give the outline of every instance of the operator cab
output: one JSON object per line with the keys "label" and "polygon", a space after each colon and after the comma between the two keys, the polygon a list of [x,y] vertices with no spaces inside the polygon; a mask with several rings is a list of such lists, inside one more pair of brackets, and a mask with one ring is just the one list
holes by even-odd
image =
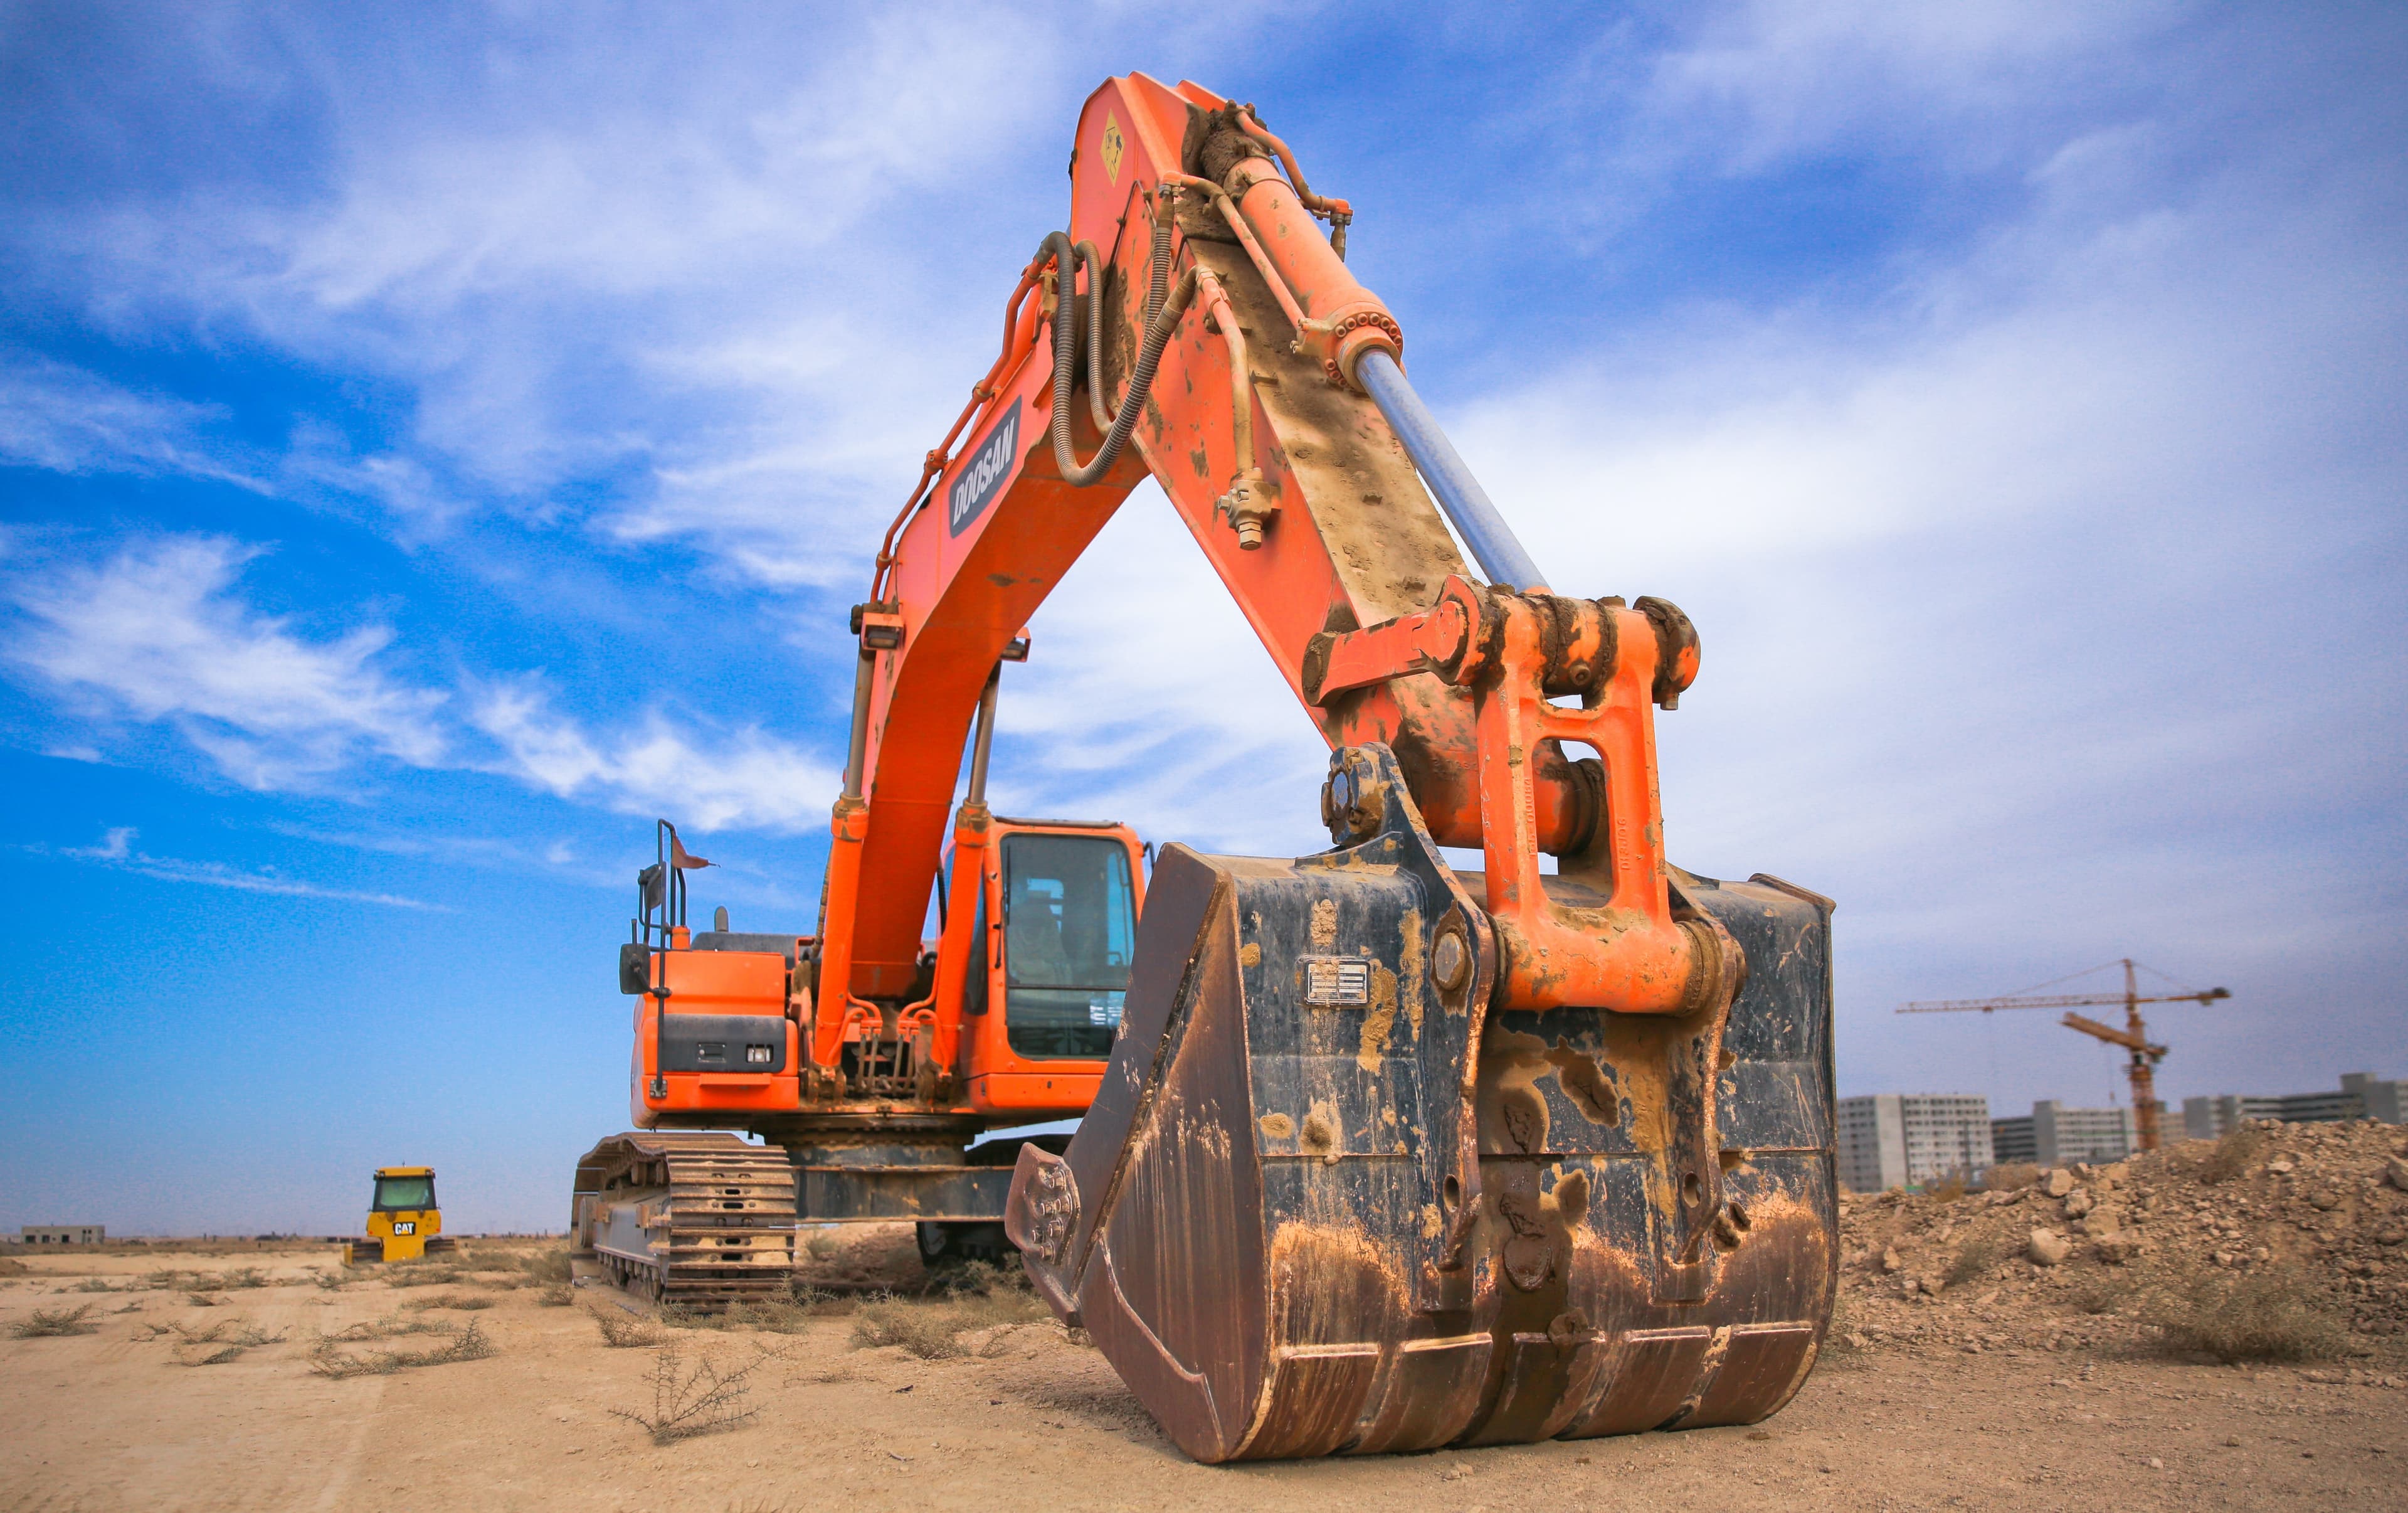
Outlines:
{"label": "operator cab", "polygon": [[996,817],[996,842],[986,853],[962,1000],[970,1101],[980,1108],[1028,1112],[1042,1109],[1082,1110],[1092,1096],[1119,1030],[1134,951],[1141,895],[1141,848],[1134,832],[1122,824]]}

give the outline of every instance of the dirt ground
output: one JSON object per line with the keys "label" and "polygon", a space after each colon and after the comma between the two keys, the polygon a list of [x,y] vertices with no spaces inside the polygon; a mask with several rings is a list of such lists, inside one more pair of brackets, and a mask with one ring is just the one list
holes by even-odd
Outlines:
{"label": "dirt ground", "polygon": [[[0,1509],[513,1507],[532,1509],[1030,1508],[1568,1508],[1638,1497],[1673,1507],[2400,1507],[2408,1392],[2364,1370],[2195,1364],[2111,1340],[1965,1348],[1980,1300],[1920,1304],[1935,1320],[1965,1308],[1964,1328],[1887,1332],[1828,1353],[1794,1405],[1762,1426],[1410,1456],[1211,1468],[1189,1463],[1164,1440],[1096,1353],[1003,1292],[990,1304],[829,1298],[750,1329],[662,1329],[666,1345],[606,1346],[595,1314],[641,1331],[660,1328],[599,1287],[558,1288],[529,1247],[472,1244],[449,1285],[394,1287],[390,1279],[346,1280],[322,1246],[265,1252],[34,1256],[0,1282],[0,1337],[36,1314],[85,1306],[93,1333],[0,1340]],[[662,1446],[623,1413],[652,1414],[664,1360],[684,1383],[698,1362],[739,1372],[749,1420]],[[912,1279],[908,1230],[815,1246],[828,1277]],[[931,1319],[968,1325],[956,1358],[929,1360],[859,1336]],[[452,1348],[471,1325],[492,1355],[335,1378],[311,1364],[377,1364],[380,1352]],[[422,1332],[322,1343],[415,1324]]]}

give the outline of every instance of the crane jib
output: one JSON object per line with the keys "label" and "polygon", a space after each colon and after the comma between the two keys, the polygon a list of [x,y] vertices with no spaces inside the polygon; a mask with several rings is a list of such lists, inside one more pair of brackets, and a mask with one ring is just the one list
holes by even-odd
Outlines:
{"label": "crane jib", "polygon": [[957,538],[979,518],[998,495],[1012,470],[1017,455],[1017,440],[1022,401],[1017,396],[950,487],[947,499],[949,534]]}

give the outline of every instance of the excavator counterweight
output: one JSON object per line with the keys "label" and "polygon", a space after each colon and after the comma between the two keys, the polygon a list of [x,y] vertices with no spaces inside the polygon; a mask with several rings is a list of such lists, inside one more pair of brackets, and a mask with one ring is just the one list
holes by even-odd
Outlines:
{"label": "excavator counterweight", "polygon": [[[597,1147],[580,1183],[579,1234],[623,1276],[669,1294],[709,1295],[696,1256],[746,1251],[780,1223],[914,1219],[927,1258],[1010,1241],[1050,1306],[1092,1338],[1182,1448],[1203,1462],[1419,1449],[1755,1421],[1799,1390],[1827,1329],[1837,1274],[1828,900],[1768,875],[1722,882],[1671,865],[1658,803],[1655,723],[1698,679],[1698,633],[1667,600],[1556,594],[1412,388],[1401,324],[1344,262],[1352,206],[1317,193],[1251,107],[1134,73],[1107,80],[1083,106],[1073,147],[1069,226],[1044,235],[1006,305],[1001,350],[888,530],[851,627],[858,642],[850,740],[816,930],[776,937],[687,931],[682,879],[699,866],[665,824],[620,975],[638,1001],[632,1102],[643,1131],[744,1129],[767,1144],[691,1151],[640,1131]],[[1158,484],[1333,752],[1320,803],[1328,836],[1279,858],[1144,848],[1125,827],[998,817],[985,798],[1001,665],[1028,656],[1027,621],[1139,482]],[[678,1208],[680,1160],[731,1160],[740,1149],[792,1173],[794,1210]],[[1078,1131],[964,1146],[973,1134],[1078,1113]]]}

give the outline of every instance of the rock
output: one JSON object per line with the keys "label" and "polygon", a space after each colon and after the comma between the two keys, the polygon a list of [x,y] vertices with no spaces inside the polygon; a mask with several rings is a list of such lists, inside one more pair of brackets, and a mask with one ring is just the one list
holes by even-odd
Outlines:
{"label": "rock", "polygon": [[1886,1274],[1895,1274],[1901,1270],[1904,1263],[1894,1247],[1883,1249],[1880,1260],[1882,1270]]}
{"label": "rock", "polygon": [[2045,1195],[2054,1199],[2060,1199],[2068,1195],[2076,1185],[2073,1174],[2062,1168],[2049,1170],[2040,1180],[2038,1185]]}
{"label": "rock", "polygon": [[2028,1245],[2028,1257],[2034,1262],[2042,1266],[2055,1266],[2062,1262],[2071,1252],[2071,1245],[2067,1237],[2044,1229],[2033,1229],[2029,1233]]}
{"label": "rock", "polygon": [[2068,1218],[2079,1218],[2090,1213],[2096,1205],[2096,1199],[2087,1188],[2076,1187],[2063,1198],[2062,1211]]}
{"label": "rock", "polygon": [[2391,1186],[2401,1190],[2408,1190],[2408,1160],[2396,1155],[2386,1159],[2385,1174]]}
{"label": "rock", "polygon": [[2293,1163],[2286,1159],[2278,1158],[2267,1163],[2267,1171],[2278,1174],[2287,1174],[2295,1169]]}
{"label": "rock", "polygon": [[2092,1242],[2093,1252],[2099,1260],[2110,1264],[2122,1265],[2131,1257],[2134,1247],[2131,1238],[2120,1232],[2112,1232],[2095,1236]]}

